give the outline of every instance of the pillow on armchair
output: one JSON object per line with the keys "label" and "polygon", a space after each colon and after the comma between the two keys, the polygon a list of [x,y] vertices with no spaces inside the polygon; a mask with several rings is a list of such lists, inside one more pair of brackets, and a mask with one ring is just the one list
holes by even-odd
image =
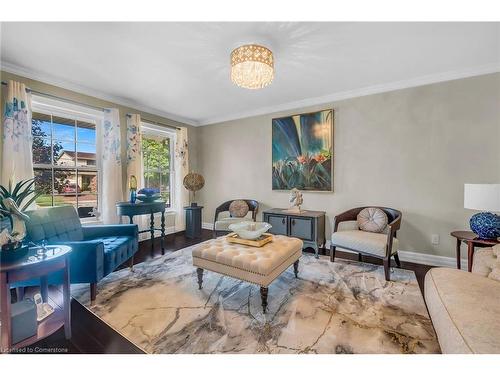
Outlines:
{"label": "pillow on armchair", "polygon": [[231,203],[229,207],[229,211],[232,217],[241,218],[246,216],[249,210],[249,207],[247,203],[243,200],[236,200],[232,202]]}
{"label": "pillow on armchair", "polygon": [[357,222],[360,230],[368,232],[379,233],[383,232],[387,226],[388,222],[388,218],[385,212],[379,208],[373,207],[368,207],[361,210],[357,216]]}

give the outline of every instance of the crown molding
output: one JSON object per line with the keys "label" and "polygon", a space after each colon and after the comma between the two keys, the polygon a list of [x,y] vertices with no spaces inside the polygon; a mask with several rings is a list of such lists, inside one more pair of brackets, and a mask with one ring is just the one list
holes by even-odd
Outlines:
{"label": "crown molding", "polygon": [[112,95],[61,79],[52,75],[39,72],[24,68],[4,61],[0,61],[0,67],[2,71],[45,83],[81,94],[94,97],[103,100],[116,104],[155,115],[181,123],[193,126],[199,126],[198,122],[192,119],[187,118],[146,106],[140,103]]}
{"label": "crown molding", "polygon": [[339,92],[323,96],[317,97],[270,106],[262,107],[254,110],[246,111],[220,116],[216,116],[204,119],[198,121],[198,126],[204,126],[234,120],[273,113],[326,104],[342,100],[404,89],[459,79],[500,72],[500,63],[495,63],[476,67],[451,71],[388,83],[370,86],[353,90]]}
{"label": "crown molding", "polygon": [[4,61],[0,61],[1,69],[6,72],[42,82],[120,105],[125,106],[193,126],[203,126],[256,116],[269,114],[326,104],[342,100],[404,89],[459,79],[500,72],[500,64],[496,63],[424,76],[382,84],[346,91],[334,93],[327,95],[258,108],[254,110],[245,111],[197,120],[180,116],[143,105],[117,96],[111,95],[61,79],[51,75],[33,71]]}

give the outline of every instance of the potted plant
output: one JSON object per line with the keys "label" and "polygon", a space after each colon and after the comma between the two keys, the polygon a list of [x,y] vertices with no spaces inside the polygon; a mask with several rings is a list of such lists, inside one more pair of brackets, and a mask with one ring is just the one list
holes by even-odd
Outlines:
{"label": "potted plant", "polygon": [[2,256],[2,260],[16,258],[27,250],[27,246],[22,247],[22,241],[25,236],[25,226],[21,221],[29,219],[23,212],[41,195],[34,190],[34,179],[22,180],[13,187],[10,180],[8,187],[0,185],[0,218],[2,221],[2,228],[0,228],[0,232]]}

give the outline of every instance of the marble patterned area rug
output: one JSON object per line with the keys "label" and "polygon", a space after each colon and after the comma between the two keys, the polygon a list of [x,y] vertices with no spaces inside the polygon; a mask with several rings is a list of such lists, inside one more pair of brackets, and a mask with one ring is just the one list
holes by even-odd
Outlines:
{"label": "marble patterned area rug", "polygon": [[291,267],[269,286],[268,311],[264,316],[262,312],[259,287],[205,270],[203,289],[198,291],[196,270],[192,265],[191,246],[182,250],[136,265],[133,270],[123,269],[108,276],[99,283],[97,299],[93,305],[89,304],[88,286],[72,286],[72,295],[110,326],[148,353],[439,353],[439,346],[414,273],[408,270],[394,269],[391,282],[385,282],[383,267],[339,259],[333,264],[325,256],[318,260],[307,254],[301,256],[299,278],[295,278]]}

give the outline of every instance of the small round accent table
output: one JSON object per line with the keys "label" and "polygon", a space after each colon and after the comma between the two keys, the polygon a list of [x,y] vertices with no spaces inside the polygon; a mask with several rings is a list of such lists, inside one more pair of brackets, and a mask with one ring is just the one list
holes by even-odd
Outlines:
{"label": "small round accent table", "polygon": [[462,242],[467,243],[468,255],[468,272],[472,272],[473,259],[474,251],[475,247],[490,247],[500,243],[500,242],[494,239],[482,239],[477,236],[474,232],[470,231],[454,231],[449,234],[457,239],[456,248],[457,265],[457,269],[461,269],[461,264],[460,247]]}
{"label": "small round accent table", "polygon": [[[70,285],[69,262],[69,255],[72,250],[70,246],[54,245],[46,246],[46,250],[38,255],[37,251],[41,248],[35,247],[30,248],[28,253],[25,257],[13,262],[0,262],[0,295],[1,323],[0,350],[3,352],[9,352],[15,349],[30,345],[50,335],[63,326],[64,326],[65,336],[68,341],[71,337],[70,304]],[[59,270],[63,270],[63,307],[54,306],[54,313],[42,321],[38,323],[37,334],[13,345],[11,331],[11,315],[10,284],[16,282],[40,277],[41,294],[44,302],[48,302],[48,275]]]}

